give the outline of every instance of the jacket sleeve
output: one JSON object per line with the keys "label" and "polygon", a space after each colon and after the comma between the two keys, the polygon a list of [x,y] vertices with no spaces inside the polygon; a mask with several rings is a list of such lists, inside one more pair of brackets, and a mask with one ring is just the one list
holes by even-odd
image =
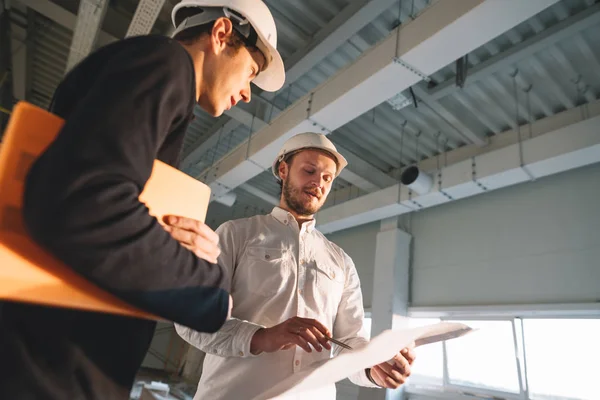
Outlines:
{"label": "jacket sleeve", "polygon": [[[362,347],[368,343],[367,334],[363,323],[364,317],[363,299],[358,275],[354,264],[351,258],[345,253],[343,253],[345,262],[346,277],[344,289],[335,320],[333,330],[333,336],[354,348]],[[365,371],[360,371],[348,377],[350,381],[359,386],[372,387],[379,387],[371,382],[367,376]],[[338,356],[346,350],[338,346],[334,346],[333,355]]]}
{"label": "jacket sleeve", "polygon": [[120,298],[146,311],[201,331],[212,332],[218,330],[226,320],[229,300],[225,277],[221,268],[198,258],[172,238],[148,212],[146,206],[137,199],[151,173],[154,161],[169,132],[184,132],[193,106],[195,80],[191,61],[183,48],[174,42],[165,40],[144,45],[132,46],[114,57],[98,76],[85,77],[93,81],[74,107],[61,111],[61,94],[57,91],[55,113],[64,115],[65,123],[57,138],[31,168],[26,181],[24,201],[24,217],[27,229],[34,239],[59,259],[92,282]]}
{"label": "jacket sleeve", "polygon": [[[253,357],[250,351],[250,343],[255,333],[264,326],[233,317],[228,320],[219,331],[212,333],[202,333],[175,323],[176,332],[189,344],[207,353],[224,357]],[[223,224],[216,231],[219,236],[219,243],[221,250],[218,262],[223,268],[232,288],[233,304],[232,315],[235,316],[235,288],[232,283],[236,267],[239,259],[238,255],[243,247],[242,240],[236,240],[236,233],[240,234],[235,228],[234,223],[230,221]]]}

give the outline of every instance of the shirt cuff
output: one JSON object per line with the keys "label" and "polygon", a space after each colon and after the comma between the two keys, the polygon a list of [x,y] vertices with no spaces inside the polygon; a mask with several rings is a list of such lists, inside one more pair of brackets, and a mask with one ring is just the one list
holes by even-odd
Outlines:
{"label": "shirt cuff", "polygon": [[366,369],[364,369],[359,372],[352,375],[349,378],[351,382],[359,386],[373,388],[381,388],[380,386],[373,383],[368,377],[366,371]]}
{"label": "shirt cuff", "polygon": [[250,351],[251,341],[255,333],[259,330],[265,328],[264,326],[248,322],[246,322],[240,326],[234,340],[234,345],[237,351],[237,356],[246,358],[249,357],[256,357]]}

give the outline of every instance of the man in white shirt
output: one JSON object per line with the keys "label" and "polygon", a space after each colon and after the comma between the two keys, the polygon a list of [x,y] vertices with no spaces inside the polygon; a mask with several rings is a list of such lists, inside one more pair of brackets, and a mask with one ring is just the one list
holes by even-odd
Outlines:
{"label": "man in white shirt", "polygon": [[[200,333],[176,324],[177,333],[192,345],[207,353],[195,399],[249,399],[312,363],[338,355],[346,350],[329,342],[326,337],[332,337],[354,348],[364,345],[367,341],[363,325],[364,311],[359,279],[351,258],[315,228],[314,215],[324,204],[333,182],[348,163],[324,134],[304,133],[293,137],[285,143],[273,165],[273,173],[282,185],[280,204],[270,214],[226,222],[217,229],[221,251],[219,263],[229,274],[233,304],[232,316],[216,334]],[[408,378],[414,357],[413,349],[404,349],[395,356],[395,365],[383,363],[349,377],[355,384],[370,387],[398,388]],[[335,399],[335,384],[310,394],[315,399]]]}

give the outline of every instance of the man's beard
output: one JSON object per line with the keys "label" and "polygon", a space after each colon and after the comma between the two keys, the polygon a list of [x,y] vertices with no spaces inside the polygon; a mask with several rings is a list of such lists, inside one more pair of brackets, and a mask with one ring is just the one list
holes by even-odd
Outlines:
{"label": "man's beard", "polygon": [[292,186],[289,178],[283,182],[283,186],[282,191],[284,200],[291,210],[292,211],[299,215],[313,215],[321,208],[319,203],[315,204],[311,202],[307,202],[303,201],[302,197],[304,194],[304,188],[300,189]]}

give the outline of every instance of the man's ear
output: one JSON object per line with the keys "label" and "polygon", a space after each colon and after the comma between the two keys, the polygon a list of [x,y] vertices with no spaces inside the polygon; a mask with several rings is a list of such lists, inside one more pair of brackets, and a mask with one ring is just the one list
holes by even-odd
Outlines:
{"label": "man's ear", "polygon": [[278,170],[280,178],[282,181],[286,179],[289,172],[289,166],[287,162],[283,161],[279,163]]}
{"label": "man's ear", "polygon": [[233,33],[233,26],[231,22],[228,18],[221,17],[215,21],[212,29],[211,36],[211,46],[214,53],[218,54],[222,52],[226,49],[229,36]]}

